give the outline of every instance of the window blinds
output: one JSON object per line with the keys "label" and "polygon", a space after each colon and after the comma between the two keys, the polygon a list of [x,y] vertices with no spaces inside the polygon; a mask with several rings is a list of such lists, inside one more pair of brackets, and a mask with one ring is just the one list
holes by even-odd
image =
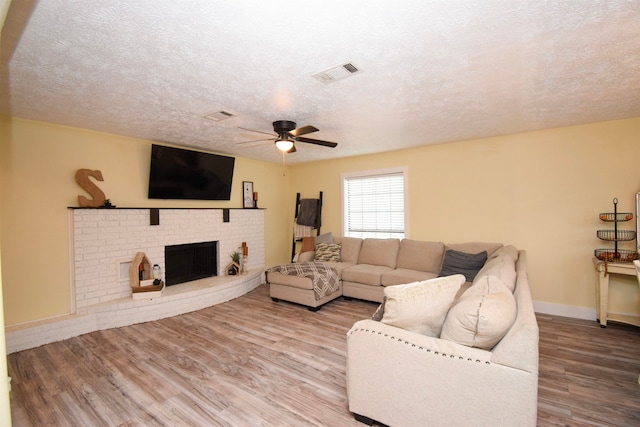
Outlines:
{"label": "window blinds", "polygon": [[402,172],[376,175],[358,176],[345,178],[346,228],[346,235],[351,237],[370,238],[403,238],[405,229],[404,176]]}

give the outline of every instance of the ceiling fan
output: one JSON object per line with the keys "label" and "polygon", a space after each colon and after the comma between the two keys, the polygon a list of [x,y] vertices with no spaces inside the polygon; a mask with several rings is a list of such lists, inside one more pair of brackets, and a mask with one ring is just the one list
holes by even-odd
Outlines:
{"label": "ceiling fan", "polygon": [[240,129],[248,131],[266,134],[272,136],[271,138],[240,142],[239,144],[254,142],[273,140],[277,148],[283,152],[291,153],[296,152],[295,142],[303,142],[332,148],[337,146],[337,143],[322,140],[307,138],[301,136],[320,130],[313,126],[308,125],[296,128],[297,124],[295,122],[286,120],[273,121],[273,127],[275,134],[240,127]]}

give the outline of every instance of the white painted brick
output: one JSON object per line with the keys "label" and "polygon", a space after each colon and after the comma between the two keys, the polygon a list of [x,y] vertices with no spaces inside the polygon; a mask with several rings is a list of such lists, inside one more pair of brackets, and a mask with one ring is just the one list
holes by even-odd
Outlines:
{"label": "white painted brick", "polygon": [[[231,210],[230,223],[222,223],[222,209],[160,209],[160,226],[149,226],[149,209],[126,210],[122,208],[112,210],[74,210],[74,237],[76,288],[77,305],[95,304],[104,302],[106,298],[120,299],[124,293],[128,291],[128,283],[117,283],[117,262],[123,259],[132,258],[139,251],[145,252],[152,262],[160,264],[164,272],[164,245],[219,240],[218,264],[221,272],[229,259],[229,255],[239,247],[242,241],[246,241],[250,249],[248,264],[250,268],[264,265],[264,212],[259,210]],[[104,293],[106,288],[113,289]],[[117,287],[125,285],[122,290]]]}

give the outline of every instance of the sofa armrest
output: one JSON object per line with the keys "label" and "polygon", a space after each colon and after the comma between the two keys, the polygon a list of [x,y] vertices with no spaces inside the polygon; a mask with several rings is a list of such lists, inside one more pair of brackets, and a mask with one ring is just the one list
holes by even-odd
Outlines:
{"label": "sofa armrest", "polygon": [[347,336],[347,387],[350,411],[389,425],[425,426],[430,425],[506,425],[535,426],[537,417],[537,376],[525,371],[511,368],[491,362],[491,351],[463,346],[450,341],[425,336],[371,320],[363,320],[354,324]]}
{"label": "sofa armrest", "polygon": [[526,251],[520,250],[516,267],[517,274],[514,295],[518,309],[514,324],[503,338],[492,350],[492,362],[528,371],[537,375],[539,367],[539,329],[534,309],[528,281]]}
{"label": "sofa armrest", "polygon": [[[452,341],[431,337],[369,319],[365,319],[355,323],[348,333],[348,348],[357,351],[358,344],[367,345],[374,345],[376,355],[383,349],[392,351],[388,356],[391,360],[395,354],[388,343],[399,343],[412,350],[411,357],[426,361],[425,355],[436,356],[451,359],[470,361],[477,363],[490,363],[491,355],[490,351],[458,344]],[[359,350],[366,350],[364,347]]]}

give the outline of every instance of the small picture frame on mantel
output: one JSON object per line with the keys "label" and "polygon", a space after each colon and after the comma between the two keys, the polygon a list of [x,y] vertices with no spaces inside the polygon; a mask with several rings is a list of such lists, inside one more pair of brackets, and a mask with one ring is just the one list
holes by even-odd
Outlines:
{"label": "small picture frame on mantel", "polygon": [[245,181],[243,181],[243,208],[254,208],[253,191],[253,182]]}

